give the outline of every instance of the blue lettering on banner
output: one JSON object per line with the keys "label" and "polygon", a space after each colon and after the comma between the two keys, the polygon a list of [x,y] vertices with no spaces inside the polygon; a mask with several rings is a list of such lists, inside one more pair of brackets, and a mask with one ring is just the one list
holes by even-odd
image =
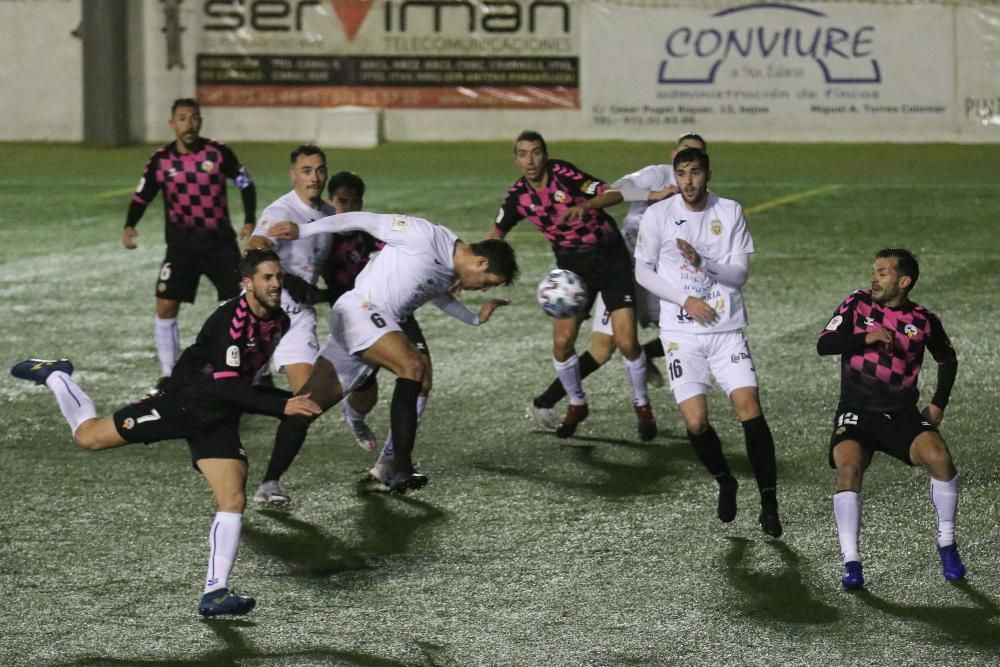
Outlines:
{"label": "blue lettering on banner", "polygon": [[[826,19],[826,14],[817,10],[784,3],[755,3],[722,10],[712,14],[711,18],[724,17],[739,13],[768,11],[767,23],[729,28],[684,26],[675,28],[666,35],[664,46],[667,57],[661,61],[657,82],[661,84],[713,84],[720,67],[728,60],[753,57],[772,58],[807,58],[813,60],[819,68],[826,84],[877,84],[882,82],[880,65],[873,55],[875,26],[867,25],[852,28],[833,25],[818,25],[814,27],[781,26],[773,17],[775,11],[800,13]],[[671,76],[669,72],[671,63],[687,59],[705,62],[706,73],[703,77]],[[839,64],[867,61],[871,69],[871,75],[858,77],[836,75]]]}

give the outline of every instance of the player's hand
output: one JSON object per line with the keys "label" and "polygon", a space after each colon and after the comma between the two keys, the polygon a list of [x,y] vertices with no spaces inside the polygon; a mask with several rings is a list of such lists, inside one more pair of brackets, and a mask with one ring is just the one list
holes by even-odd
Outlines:
{"label": "player's hand", "polygon": [[676,241],[676,245],[678,249],[687,261],[697,269],[702,263],[702,257],[690,243],[683,239],[678,238]]}
{"label": "player's hand", "polygon": [[926,406],[921,412],[921,414],[927,421],[936,426],[942,423],[944,411],[943,409],[931,403]]}
{"label": "player's hand", "polygon": [[255,223],[245,223],[239,233],[239,240],[245,240],[251,236],[255,228]]}
{"label": "player's hand", "polygon": [[692,319],[702,325],[709,325],[716,321],[718,317],[718,312],[703,300],[692,296],[688,296],[683,304],[683,308]]}
{"label": "player's hand", "polygon": [[303,394],[291,398],[285,403],[284,414],[288,416],[317,416],[323,413],[323,409],[310,398],[311,394]]}
{"label": "player's hand", "polygon": [[569,222],[581,219],[586,211],[589,210],[581,205],[576,205],[568,208],[558,215],[558,220],[561,222]]}
{"label": "player's hand", "polygon": [[137,247],[136,239],[138,235],[138,233],[135,227],[124,227],[122,234],[122,243],[125,248],[131,250]]}
{"label": "player's hand", "polygon": [[680,189],[674,185],[669,185],[662,189],[657,191],[651,191],[647,198],[647,201],[652,202],[657,202],[670,197],[678,193]]}
{"label": "player's hand", "polygon": [[267,231],[269,237],[287,240],[296,240],[300,237],[298,224],[291,221],[282,221],[274,224],[269,227]]}
{"label": "player's hand", "polygon": [[490,301],[482,305],[479,312],[479,323],[482,324],[486,323],[490,318],[496,309],[505,306],[510,305],[511,301],[504,299],[491,299]]}
{"label": "player's hand", "polygon": [[889,330],[882,326],[879,327],[866,333],[865,340],[865,345],[882,344],[891,345],[894,339],[893,335]]}

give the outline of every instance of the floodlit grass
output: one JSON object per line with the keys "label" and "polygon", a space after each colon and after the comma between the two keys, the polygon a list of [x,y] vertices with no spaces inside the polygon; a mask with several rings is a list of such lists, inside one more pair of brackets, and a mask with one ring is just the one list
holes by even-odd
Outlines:
{"label": "floodlit grass", "polygon": [[[367,493],[356,483],[372,459],[355,445],[335,412],[319,421],[285,481],[296,502],[292,513],[248,510],[234,586],[260,600],[257,612],[242,620],[201,621],[196,614],[213,510],[210,496],[180,441],[93,454],[78,450],[47,391],[3,376],[0,451],[0,665],[993,665],[1000,661],[998,410],[1000,243],[996,241],[1000,155],[994,146],[791,145],[711,145],[716,191],[752,207],[832,184],[840,187],[750,216],[757,249],[746,294],[752,322],[749,334],[761,380],[764,407],[777,441],[785,538],[766,541],[756,525],[756,494],[737,422],[720,396],[711,397],[714,421],[741,482],[739,517],[728,527],[714,518],[714,485],[694,459],[666,390],[652,391],[661,434],[652,444],[639,443],[620,361],[587,380],[593,415],[567,444],[534,429],[524,418],[524,407],[551,379],[549,326],[533,301],[534,284],[553,263],[542,236],[525,223],[511,235],[524,267],[521,284],[499,292],[515,301],[481,329],[468,328],[430,308],[420,318],[434,357],[435,388],[419,435],[417,458],[433,484],[410,497]],[[142,395],[159,376],[152,341],[154,277],[162,254],[162,213],[155,203],[140,226],[140,249],[126,253],[118,240],[129,196],[151,147],[103,150],[51,145],[0,146],[0,301],[5,325],[0,360],[9,364],[28,356],[71,356],[80,382],[105,413]],[[952,586],[940,577],[926,475],[879,457],[870,469],[864,495],[867,592],[851,595],[839,590],[839,553],[830,505],[833,480],[825,458],[838,385],[838,361],[815,355],[815,337],[844,295],[866,284],[871,253],[885,244],[907,245],[922,259],[923,274],[913,298],[939,313],[961,357],[959,377],[943,430],[963,476],[958,536],[969,571],[968,582]],[[331,170],[353,169],[367,179],[367,208],[426,216],[475,241],[486,232],[515,173],[508,143],[444,145],[393,144],[370,151],[330,151]],[[608,179],[668,156],[665,145],[609,143],[555,143],[551,152]],[[261,207],[286,191],[287,145],[234,145],[257,179]],[[276,421],[251,416],[243,427],[255,485],[267,460]],[[197,304],[181,310],[182,339],[189,343],[214,304],[206,281]],[[370,421],[383,434],[388,424],[388,390]],[[928,357],[923,393],[931,393],[936,369]],[[231,187],[231,207],[239,221],[239,198]]]}

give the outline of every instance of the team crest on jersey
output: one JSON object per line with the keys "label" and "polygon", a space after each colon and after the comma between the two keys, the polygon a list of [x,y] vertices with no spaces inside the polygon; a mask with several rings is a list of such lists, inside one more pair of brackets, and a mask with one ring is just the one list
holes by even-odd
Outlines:
{"label": "team crest on jersey", "polygon": [[723,226],[720,220],[716,219],[711,221],[710,226],[710,231],[713,235],[717,236],[721,235],[723,230]]}
{"label": "team crest on jersey", "polygon": [[238,345],[232,345],[227,348],[226,355],[226,365],[232,367],[240,367],[240,351]]}
{"label": "team crest on jersey", "polygon": [[845,426],[841,426],[836,429],[835,434],[838,436],[842,435],[846,432],[846,428]]}
{"label": "team crest on jersey", "polygon": [[678,343],[674,342],[669,342],[666,350],[666,354],[668,355],[679,350],[680,347]]}
{"label": "team crest on jersey", "polygon": [[122,428],[125,430],[130,430],[134,427],[135,423],[134,418],[126,418],[122,423]]}
{"label": "team crest on jersey", "polygon": [[905,324],[904,331],[905,335],[909,338],[913,338],[918,332],[918,328],[911,323]]}
{"label": "team crest on jersey", "polygon": [[568,197],[566,193],[557,189],[553,194],[552,199],[557,203],[564,203]]}
{"label": "team crest on jersey", "polygon": [[167,287],[166,283],[162,281],[160,281],[157,285],[157,292],[162,293],[166,291]]}
{"label": "team crest on jersey", "polygon": [[204,160],[200,166],[201,170],[207,173],[212,171],[215,165],[213,161],[209,160]]}
{"label": "team crest on jersey", "polygon": [[391,230],[398,232],[404,232],[408,227],[408,222],[406,219],[397,217],[392,220],[391,225]]}

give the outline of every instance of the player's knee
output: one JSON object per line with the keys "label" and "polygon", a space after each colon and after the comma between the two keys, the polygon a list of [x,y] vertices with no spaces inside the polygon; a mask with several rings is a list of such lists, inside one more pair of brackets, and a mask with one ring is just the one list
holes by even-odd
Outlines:
{"label": "player's knee", "polygon": [[689,416],[685,415],[684,418],[686,429],[692,434],[697,436],[705,433],[710,429],[710,424],[706,416],[696,415]]}
{"label": "player's knee", "polygon": [[218,495],[216,499],[217,501],[218,510],[222,512],[237,513],[242,513],[246,505],[246,495],[244,490],[240,489]]}
{"label": "player's knee", "polygon": [[80,448],[93,451],[99,450],[105,448],[105,443],[100,435],[99,430],[93,427],[93,422],[85,422],[78,427],[73,435],[74,439]]}
{"label": "player's knee", "polygon": [[410,355],[400,366],[400,371],[398,377],[413,380],[423,384],[428,374],[426,363],[419,355]]}
{"label": "player's knee", "polygon": [[836,468],[837,474],[837,480],[838,488],[842,490],[856,490],[860,488],[863,472],[863,466],[857,462],[838,463]]}
{"label": "player's knee", "polygon": [[932,476],[938,479],[945,480],[951,479],[954,475],[955,470],[952,458],[949,451],[943,442],[937,442],[929,443],[920,448],[918,453],[919,459],[919,464]]}

